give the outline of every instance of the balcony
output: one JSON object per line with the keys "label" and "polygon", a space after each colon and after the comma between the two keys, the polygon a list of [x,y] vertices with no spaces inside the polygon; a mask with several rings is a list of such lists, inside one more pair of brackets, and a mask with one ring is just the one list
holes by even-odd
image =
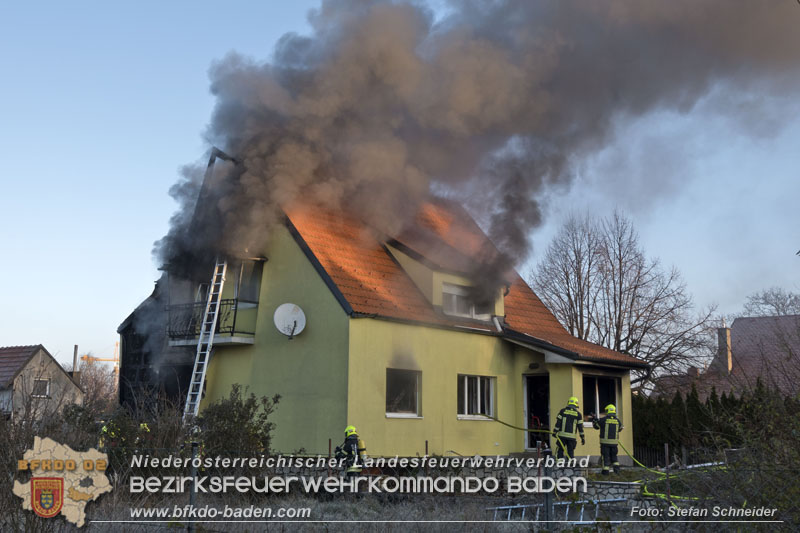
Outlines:
{"label": "balcony", "polygon": [[[214,339],[214,345],[245,345],[254,344],[254,340],[258,303],[236,299],[221,299],[219,306],[219,310]],[[168,320],[167,331],[170,346],[189,346],[196,345],[199,336],[206,305],[206,301],[187,304],[171,305],[167,307]]]}

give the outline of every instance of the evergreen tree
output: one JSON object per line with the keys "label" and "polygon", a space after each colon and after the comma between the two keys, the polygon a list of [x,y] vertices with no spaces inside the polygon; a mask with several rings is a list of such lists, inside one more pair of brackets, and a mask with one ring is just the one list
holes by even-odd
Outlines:
{"label": "evergreen tree", "polygon": [[692,383],[692,388],[686,399],[687,425],[689,430],[681,444],[694,446],[709,444],[707,437],[711,434],[711,417],[700,401],[696,386]]}
{"label": "evergreen tree", "polygon": [[669,412],[670,416],[664,419],[669,422],[671,427],[671,431],[666,441],[673,447],[686,442],[690,430],[685,403],[682,396],[677,390],[670,406]]}

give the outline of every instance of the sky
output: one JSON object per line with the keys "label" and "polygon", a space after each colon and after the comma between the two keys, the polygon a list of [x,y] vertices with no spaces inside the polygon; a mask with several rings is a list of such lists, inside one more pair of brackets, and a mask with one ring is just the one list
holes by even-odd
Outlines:
{"label": "sky", "polygon": [[[182,165],[204,160],[209,148],[202,135],[215,101],[209,92],[208,67],[231,51],[267,61],[276,40],[286,32],[307,33],[306,13],[317,1],[227,2],[224,8],[205,2],[140,2],[126,5],[96,2],[42,4],[30,2],[0,3],[0,271],[5,305],[0,308],[0,346],[42,344],[62,362],[71,363],[73,345],[78,343],[80,352],[109,357],[113,353],[117,326],[150,293],[159,274],[151,253],[153,242],[164,235],[176,206],[168,193]],[[748,294],[774,285],[800,292],[800,209],[796,208],[800,192],[799,108],[754,101],[746,127],[730,119],[709,99],[683,114],[659,112],[618,128],[613,144],[581,164],[581,174],[569,188],[549,192],[544,225],[531,234],[534,253],[519,269],[523,275],[534,265],[561,222],[571,212],[587,211],[603,216],[617,208],[632,216],[646,253],[680,269],[698,307],[717,303],[721,313],[737,313]],[[641,188],[645,176],[651,185]]]}

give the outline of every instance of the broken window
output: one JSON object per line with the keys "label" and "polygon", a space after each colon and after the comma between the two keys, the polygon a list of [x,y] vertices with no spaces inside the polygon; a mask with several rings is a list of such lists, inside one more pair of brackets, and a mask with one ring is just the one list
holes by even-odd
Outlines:
{"label": "broken window", "polygon": [[45,398],[49,397],[50,391],[50,379],[35,379],[33,385],[32,396],[37,397],[41,397]]}
{"label": "broken window", "polygon": [[421,372],[410,370],[387,369],[386,374],[386,413],[389,414],[409,416],[421,416],[420,403],[420,394]]}
{"label": "broken window", "polygon": [[443,284],[442,307],[444,313],[449,315],[460,316],[482,320],[489,320],[493,312],[493,305],[489,304],[481,305],[472,303],[469,299],[467,287],[446,283]]}
{"label": "broken window", "polygon": [[492,377],[460,375],[458,377],[457,397],[458,405],[458,415],[481,415],[494,416],[494,386],[496,378]]}
{"label": "broken window", "polygon": [[618,395],[617,392],[621,387],[619,378],[594,376],[583,376],[584,420],[588,420],[588,415],[601,415],[605,413],[605,407],[610,404],[614,404],[617,408],[618,416],[620,411],[617,399]]}

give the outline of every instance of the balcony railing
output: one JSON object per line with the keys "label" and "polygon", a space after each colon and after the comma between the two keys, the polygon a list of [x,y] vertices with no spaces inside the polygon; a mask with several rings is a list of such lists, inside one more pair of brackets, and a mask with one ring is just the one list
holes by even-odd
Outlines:
{"label": "balcony railing", "polygon": [[[253,336],[255,332],[255,321],[257,310],[257,303],[233,299],[221,299],[219,305],[219,310],[215,335],[246,336]],[[189,339],[199,336],[206,305],[206,301],[187,304],[171,305],[167,307],[168,317],[167,334],[170,339]]]}

